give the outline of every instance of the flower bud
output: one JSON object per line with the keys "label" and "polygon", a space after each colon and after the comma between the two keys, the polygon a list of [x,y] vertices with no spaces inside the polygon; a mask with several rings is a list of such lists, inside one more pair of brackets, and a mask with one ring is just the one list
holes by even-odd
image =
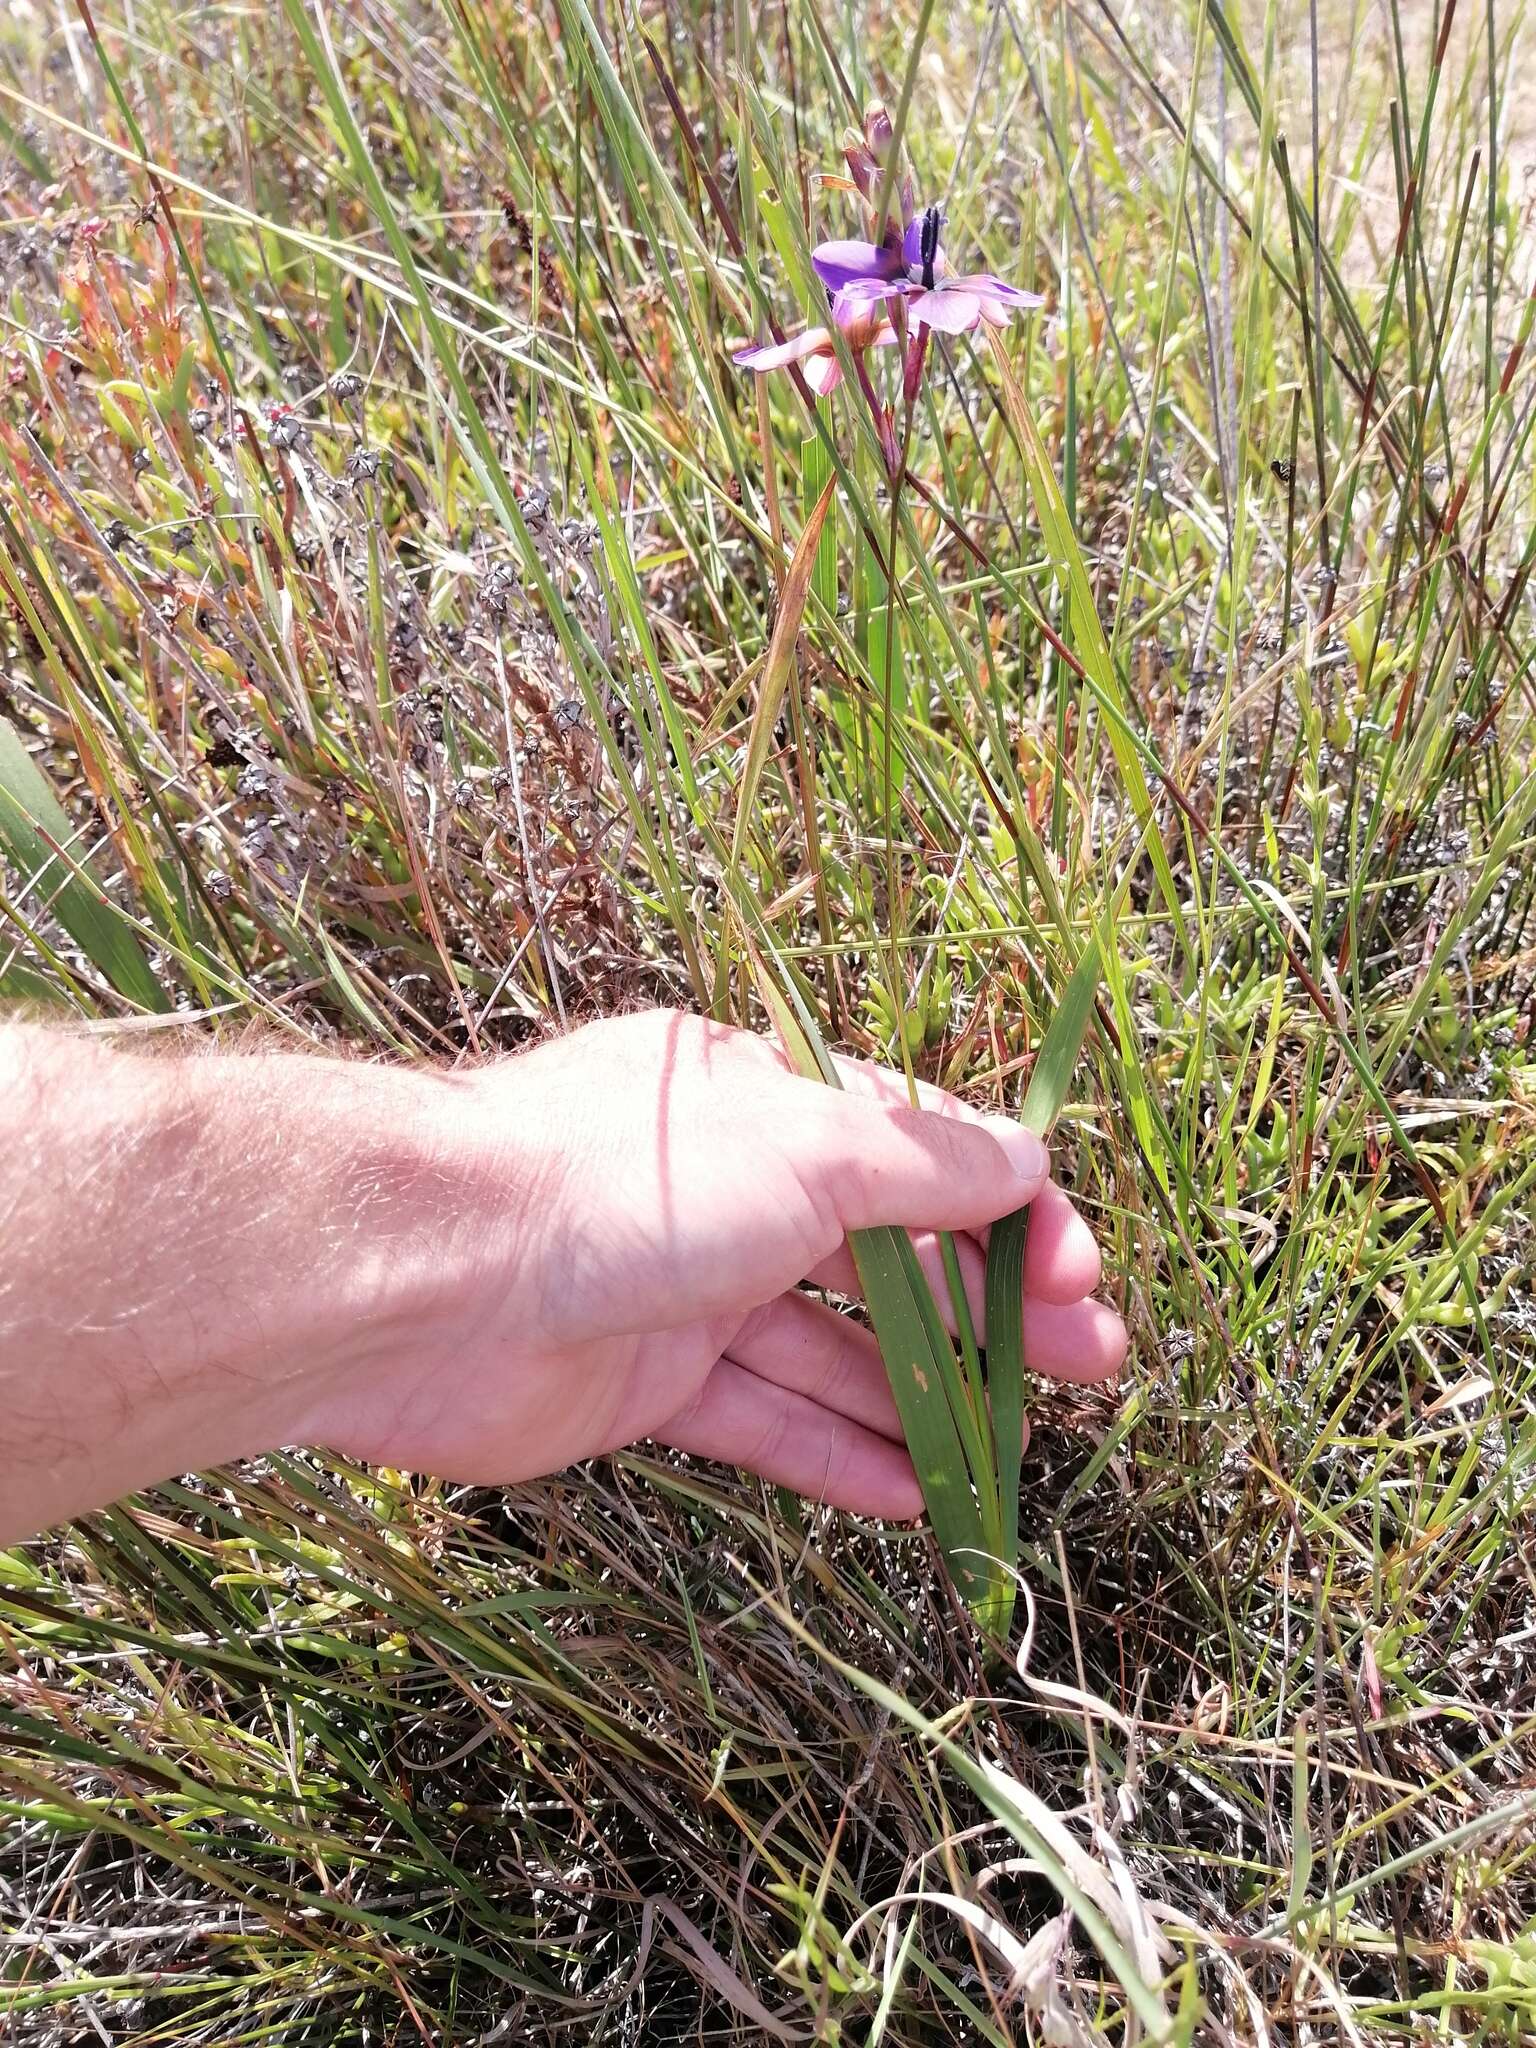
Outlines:
{"label": "flower bud", "polygon": [[865,200],[872,199],[878,184],[880,172],[878,163],[866,146],[862,137],[850,128],[845,135],[843,151],[851,178]]}
{"label": "flower bud", "polygon": [[909,407],[914,403],[921,385],[923,369],[928,347],[930,329],[925,325],[916,329],[907,340],[903,369],[903,394],[905,402]]}
{"label": "flower bud", "polygon": [[[876,197],[885,172],[890,165],[895,147],[895,128],[884,105],[877,102],[866,111],[864,126],[864,150],[881,175],[873,176],[869,185],[859,187],[868,199]],[[903,169],[896,183],[902,228],[911,222],[915,212],[915,189],[910,170]],[[876,222],[876,239],[883,239],[889,232],[889,226]]]}

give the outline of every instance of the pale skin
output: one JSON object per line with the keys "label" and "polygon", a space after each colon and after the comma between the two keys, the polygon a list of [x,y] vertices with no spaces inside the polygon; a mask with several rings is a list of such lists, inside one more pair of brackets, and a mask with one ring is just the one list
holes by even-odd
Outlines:
{"label": "pale skin", "polygon": [[168,1476],[293,1443],[470,1483],[512,1484],[645,1439],[743,1467],[810,1497],[873,1518],[914,1519],[922,1503],[876,1346],[860,1322],[805,1288],[857,1295],[847,1233],[879,1224],[908,1227],[943,1296],[934,1230],[952,1230],[978,1318],[987,1226],[1030,1201],[1024,1324],[1028,1364],[1063,1379],[1102,1380],[1119,1368],[1127,1340],[1119,1317],[1097,1300],[1099,1250],[1030,1134],[928,1088],[914,1111],[899,1073],[845,1061],[840,1091],[795,1076],[769,1041],[674,1012],[653,1011],[588,1026],[524,1055],[453,1073],[275,1052],[156,1051],[13,1022],[0,1032],[0,1544],[14,1542]]}

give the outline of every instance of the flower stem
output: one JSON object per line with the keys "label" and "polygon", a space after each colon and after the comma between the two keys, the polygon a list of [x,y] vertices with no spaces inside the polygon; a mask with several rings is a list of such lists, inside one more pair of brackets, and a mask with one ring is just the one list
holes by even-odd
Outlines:
{"label": "flower stem", "polygon": [[894,748],[895,676],[898,654],[895,598],[900,534],[901,466],[899,462],[890,478],[890,522],[887,553],[884,632],[884,672],[882,678],[882,778],[885,821],[888,975],[902,1064],[913,1108],[917,1107],[916,1084],[905,1021],[905,972],[901,950],[902,910],[896,836],[897,805],[894,775]]}

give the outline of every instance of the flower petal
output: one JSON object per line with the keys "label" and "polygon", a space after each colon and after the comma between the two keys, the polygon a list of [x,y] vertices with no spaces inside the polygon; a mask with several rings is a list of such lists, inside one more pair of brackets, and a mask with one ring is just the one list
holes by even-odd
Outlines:
{"label": "flower petal", "polygon": [[982,302],[979,294],[948,285],[943,288],[913,293],[909,301],[910,313],[914,326],[927,326],[944,333],[957,334],[975,327],[982,315]]}
{"label": "flower petal", "polygon": [[819,354],[810,358],[805,364],[803,374],[812,392],[820,397],[828,396],[841,382],[843,375],[842,368],[836,357],[829,354]]}
{"label": "flower petal", "polygon": [[876,316],[882,301],[892,297],[905,295],[909,288],[904,279],[888,281],[857,280],[839,291],[833,301],[833,315],[837,325],[847,333],[858,328]]}
{"label": "flower petal", "polygon": [[903,266],[899,252],[867,241],[845,240],[822,243],[812,253],[812,263],[817,275],[830,290],[835,292],[856,281],[888,279],[899,275]]}
{"label": "flower petal", "polygon": [[888,279],[856,279],[838,290],[833,299],[834,313],[865,307],[888,297],[905,293],[909,288],[906,278],[898,277]]}
{"label": "flower petal", "polygon": [[733,359],[738,365],[763,373],[823,352],[830,353],[832,346],[830,335],[825,327],[815,326],[782,343],[758,345],[736,352]]}
{"label": "flower petal", "polygon": [[946,279],[946,289],[957,289],[992,298],[1014,311],[1045,305],[1045,299],[1039,294],[1019,288],[989,273],[975,273]]}

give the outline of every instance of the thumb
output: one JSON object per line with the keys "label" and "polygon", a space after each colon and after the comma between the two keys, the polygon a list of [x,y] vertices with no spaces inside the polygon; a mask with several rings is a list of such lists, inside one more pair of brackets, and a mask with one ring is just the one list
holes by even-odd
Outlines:
{"label": "thumb", "polygon": [[950,1116],[796,1081],[796,1093],[816,1091],[789,1128],[780,1128],[779,1143],[792,1159],[806,1189],[823,1215],[835,1220],[842,1233],[885,1225],[937,1230],[978,1230],[1034,1199],[1048,1181],[1050,1164],[1046,1147],[1034,1133],[1007,1118]]}

